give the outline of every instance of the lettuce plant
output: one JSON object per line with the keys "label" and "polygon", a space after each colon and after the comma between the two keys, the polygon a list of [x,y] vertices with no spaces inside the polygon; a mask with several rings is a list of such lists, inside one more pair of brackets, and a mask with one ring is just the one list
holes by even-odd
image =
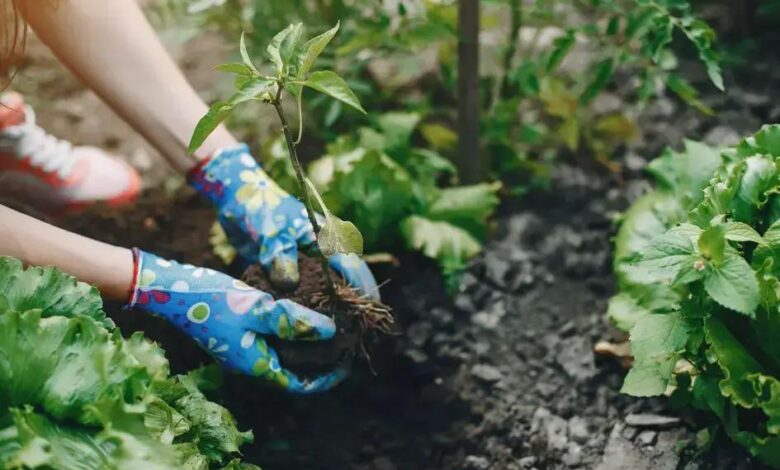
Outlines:
{"label": "lettuce plant", "polygon": [[635,361],[623,384],[623,392],[639,397],[672,393],[676,401],[714,413],[726,434],[766,463],[780,467],[780,281],[780,125],[762,127],[761,131],[719,154],[701,145],[689,143],[681,156],[669,152],[652,164],[660,188],[636,203],[629,212],[617,240],[617,270],[622,292],[611,301],[610,314],[618,325],[630,330],[631,347]]}
{"label": "lettuce plant", "polygon": [[20,262],[12,258],[0,258],[0,370],[0,468],[107,469],[139,469],[166,470],[251,469],[257,467],[234,460],[242,444],[252,441],[252,433],[237,431],[235,420],[225,408],[206,399],[198,387],[208,385],[208,375],[202,370],[183,376],[170,377],[168,363],[161,349],[137,333],[126,340],[105,315],[98,291],[53,268],[23,268]]}

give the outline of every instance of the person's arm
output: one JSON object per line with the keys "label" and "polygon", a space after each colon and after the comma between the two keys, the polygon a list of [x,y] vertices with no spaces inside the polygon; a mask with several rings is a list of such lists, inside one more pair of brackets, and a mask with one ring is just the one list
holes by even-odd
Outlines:
{"label": "person's arm", "polygon": [[19,6],[21,13],[42,41],[47,44],[63,63],[165,156],[177,170],[186,173],[196,165],[198,160],[209,157],[215,150],[237,144],[235,139],[223,126],[215,131],[193,157],[187,154],[187,146],[197,121],[207,112],[207,106],[193,89],[160,42],[135,0],[61,0],[52,2],[37,0],[14,0]]}
{"label": "person's arm", "polygon": [[104,296],[119,301],[126,301],[132,284],[134,271],[134,262],[131,250],[114,246],[81,236],[53,226],[1,205],[0,207],[0,255],[16,257],[28,265],[52,265],[68,273],[85,282],[96,285]]}

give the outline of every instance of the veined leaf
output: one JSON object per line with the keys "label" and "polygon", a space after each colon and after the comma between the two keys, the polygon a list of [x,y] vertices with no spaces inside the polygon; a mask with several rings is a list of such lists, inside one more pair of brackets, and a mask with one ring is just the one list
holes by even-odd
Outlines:
{"label": "veined leaf", "polygon": [[[267,47],[267,52],[272,62],[276,67],[277,74],[283,75],[284,73],[285,64],[282,55],[282,44],[285,40],[293,31],[295,29],[296,25],[291,24],[274,36],[271,42]],[[300,23],[297,27],[300,27]]]}
{"label": "veined leaf", "polygon": [[304,85],[338,100],[360,111],[365,114],[366,112],[361,105],[358,99],[343,79],[334,72],[330,71],[318,71],[311,74],[307,80],[302,83]]}
{"label": "veined leaf", "polygon": [[239,44],[240,53],[244,65],[255,74],[260,75],[259,71],[252,62],[247,51],[245,40],[245,34],[243,31],[240,40],[240,46]]}
{"label": "veined leaf", "polygon": [[213,132],[238,104],[254,99],[262,99],[262,95],[268,92],[269,88],[272,84],[271,80],[263,77],[257,77],[247,80],[234,95],[226,101],[218,102],[213,105],[209,110],[206,115],[201,118],[197,124],[190,141],[188,148],[190,154],[196,151],[208,137]]}
{"label": "veined leaf", "polygon": [[319,56],[325,48],[330,42],[338,31],[340,27],[340,21],[335,26],[329,30],[309,40],[304,46],[305,51],[302,55],[298,69],[297,76],[297,80],[305,80],[309,72]]}
{"label": "veined leaf", "polygon": [[353,223],[341,219],[330,212],[313,183],[307,177],[306,182],[310,192],[318,202],[325,218],[325,224],[322,226],[318,235],[318,245],[321,252],[327,257],[331,256],[338,253],[347,254],[353,253],[359,255],[363,255],[363,238],[361,233]]}
{"label": "veined leaf", "polygon": [[759,285],[755,273],[745,259],[737,254],[727,252],[721,265],[711,265],[704,276],[704,285],[707,292],[715,301],[726,307],[749,316],[753,317],[760,301]]}
{"label": "veined leaf", "polygon": [[447,222],[435,221],[419,216],[409,216],[401,222],[401,231],[409,247],[413,249],[422,251],[425,256],[436,260],[446,274],[453,274],[464,268],[467,261],[477,254],[481,249],[480,243],[466,231]]}

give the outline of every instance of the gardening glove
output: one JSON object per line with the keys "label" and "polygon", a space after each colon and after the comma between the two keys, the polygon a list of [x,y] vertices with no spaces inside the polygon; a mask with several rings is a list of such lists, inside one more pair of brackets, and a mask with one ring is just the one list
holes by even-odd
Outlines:
{"label": "gardening glove", "polygon": [[263,339],[262,335],[273,335],[286,340],[327,340],[334,336],[336,327],[332,319],[289,300],[274,300],[271,296],[225,274],[213,270],[167,260],[137,249],[133,249],[135,275],[127,308],[135,308],[163,317],[194,339],[226,369],[263,378],[291,392],[310,393],[325,391],[339,383],[348,374],[344,368],[309,380],[300,378],[281,367],[277,354]]}
{"label": "gardening glove", "polygon": [[[303,203],[280,188],[258,165],[245,143],[222,149],[191,171],[189,178],[191,185],[214,204],[218,213],[218,219],[229,239],[244,262],[249,264],[259,262],[269,274],[270,279],[276,286],[291,289],[298,285],[299,277],[297,262],[298,247],[311,248],[316,238]],[[378,286],[367,265],[356,255],[340,255],[329,258],[329,266],[344,277],[347,283],[364,295],[379,301]]]}

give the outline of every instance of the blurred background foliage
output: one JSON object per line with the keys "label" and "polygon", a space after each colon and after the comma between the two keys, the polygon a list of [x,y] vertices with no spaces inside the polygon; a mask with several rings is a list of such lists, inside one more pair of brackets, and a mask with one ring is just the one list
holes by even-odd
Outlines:
{"label": "blurred background foliage", "polygon": [[[713,112],[698,100],[698,91],[678,73],[678,51],[698,57],[712,85],[723,89],[714,31],[695,15],[687,0],[481,0],[480,46],[481,154],[469,158],[489,158],[491,171],[485,184],[460,187],[453,162],[457,148],[457,1],[451,0],[159,0],[148,7],[156,25],[183,40],[206,30],[218,32],[232,45],[244,30],[248,35],[250,56],[261,58],[271,35],[291,23],[303,22],[310,32],[318,33],[341,21],[341,31],[321,60],[324,66],[337,71],[356,93],[369,115],[358,114],[335,101],[315,97],[305,100],[306,137],[301,152],[318,187],[337,214],[354,222],[365,236],[367,251],[393,250],[401,242],[436,259],[453,284],[457,274],[478,251],[487,229],[486,223],[498,202],[497,191],[516,196],[545,187],[554,164],[564,157],[602,166],[609,171],[621,171],[612,158],[617,149],[638,136],[636,117],[651,99],[670,92],[703,113]],[[259,150],[264,167],[288,190],[296,189],[278,136],[261,134],[256,124],[263,107],[247,107],[230,120],[229,127]]]}

